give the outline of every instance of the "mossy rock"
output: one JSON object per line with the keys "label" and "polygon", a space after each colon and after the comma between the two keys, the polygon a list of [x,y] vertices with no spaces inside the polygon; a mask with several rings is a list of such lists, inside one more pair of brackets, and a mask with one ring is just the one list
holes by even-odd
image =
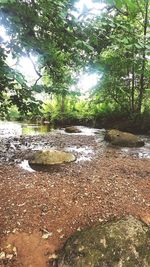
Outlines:
{"label": "mossy rock", "polygon": [[74,126],[69,126],[71,127],[66,127],[65,130],[67,133],[81,133],[81,130]]}
{"label": "mossy rock", "polygon": [[38,151],[34,153],[32,157],[29,161],[30,164],[49,165],[59,164],[67,162],[71,162],[75,160],[76,159],[74,155],[71,153],[66,152],[62,151],[53,150],[49,150],[47,151]]}
{"label": "mossy rock", "polygon": [[142,141],[139,137],[135,135],[130,133],[124,132],[114,129],[110,130],[108,130],[105,135],[105,137],[104,139],[109,142],[113,145],[115,145],[123,147],[127,146],[128,147],[139,147],[144,146],[144,141]]}
{"label": "mossy rock", "polygon": [[142,222],[135,219],[131,216],[121,220],[115,222],[111,222],[94,226],[76,233],[67,241],[58,258],[58,267],[150,267],[150,228]]}

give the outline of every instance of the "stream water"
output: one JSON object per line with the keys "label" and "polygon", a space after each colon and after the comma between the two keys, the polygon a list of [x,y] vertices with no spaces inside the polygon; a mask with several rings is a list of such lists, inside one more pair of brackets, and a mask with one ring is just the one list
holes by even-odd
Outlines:
{"label": "stream water", "polygon": [[49,132],[53,130],[52,126],[49,124],[40,125],[40,124],[23,123],[17,122],[11,122],[3,121],[5,122],[0,122],[0,137],[6,137],[17,136],[17,137],[21,135],[35,135],[44,134]]}
{"label": "stream water", "polygon": [[[12,122],[0,122],[0,157],[2,162],[9,161],[9,156],[13,155],[13,150],[20,150],[25,151],[30,150],[51,149],[57,149],[57,147],[53,147],[57,144],[50,144],[46,139],[40,139],[40,135],[43,135],[49,133],[53,136],[54,135],[62,136],[67,135],[73,135],[66,133],[64,129],[56,129],[52,128],[52,126],[48,124],[44,125],[26,123]],[[134,157],[141,158],[150,158],[150,136],[143,135],[139,137],[144,140],[145,146],[138,148],[130,148],[126,147],[122,148],[116,147],[112,147],[104,141],[104,137],[105,129],[97,129],[80,126],[77,127],[81,130],[81,133],[72,134],[79,136],[80,139],[84,136],[95,136],[98,143],[102,142],[104,151],[111,150],[120,151],[121,153],[130,155]],[[88,144],[80,147],[81,146],[71,145],[63,147],[63,150],[77,154],[77,158],[76,162],[82,161],[86,161],[91,160],[94,155],[94,148]],[[6,160],[3,152],[6,148],[6,153],[5,153],[8,157]],[[7,146],[11,146],[8,152],[7,151],[8,150]],[[26,141],[23,139],[27,137]],[[20,143],[20,138],[22,140]],[[61,148],[61,143],[59,148]]]}
{"label": "stream water", "polygon": [[144,141],[145,145],[143,147],[133,148],[134,147],[130,148],[126,148],[128,147],[122,148],[121,147],[121,151],[130,155],[134,157],[142,158],[146,158],[150,159],[150,134],[149,136],[147,135],[140,135],[140,138]]}

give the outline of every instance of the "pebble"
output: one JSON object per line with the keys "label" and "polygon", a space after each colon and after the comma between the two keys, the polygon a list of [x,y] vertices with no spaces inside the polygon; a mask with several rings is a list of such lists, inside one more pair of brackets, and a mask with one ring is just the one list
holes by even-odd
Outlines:
{"label": "pebble", "polygon": [[0,253],[0,260],[3,260],[1,261],[6,260],[12,260],[15,255],[16,258],[17,254],[17,250],[15,246],[14,248],[11,244],[8,244],[5,248],[2,249],[5,250]]}
{"label": "pebble", "polygon": [[53,260],[59,258],[57,257],[59,256],[54,253],[49,256],[49,260]]}
{"label": "pebble", "polygon": [[60,239],[63,239],[65,235],[64,234],[60,236]]}
{"label": "pebble", "polygon": [[42,232],[43,232],[42,237],[43,239],[47,239],[53,235],[53,233],[51,232],[49,232],[45,229],[43,229]]}
{"label": "pebble", "polygon": [[12,259],[14,255],[12,254],[6,254],[6,259],[11,260]]}
{"label": "pebble", "polygon": [[4,260],[6,257],[6,256],[5,252],[1,252],[0,255],[0,260]]}
{"label": "pebble", "polygon": [[58,231],[56,232],[61,233],[62,231],[62,229],[60,228],[56,230]]}
{"label": "pebble", "polygon": [[12,233],[15,234],[17,232],[17,228],[13,229]]}

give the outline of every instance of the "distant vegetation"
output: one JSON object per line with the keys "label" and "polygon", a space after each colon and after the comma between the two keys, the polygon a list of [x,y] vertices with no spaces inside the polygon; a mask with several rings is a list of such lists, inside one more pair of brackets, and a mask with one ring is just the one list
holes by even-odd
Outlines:
{"label": "distant vegetation", "polygon": [[[77,14],[75,4],[78,2],[74,0],[51,0],[47,1],[33,0],[29,1],[25,0],[6,0],[0,2],[0,24],[4,26],[9,36],[9,41],[6,42],[2,37],[0,40],[1,44],[0,49],[0,114],[2,119],[19,120],[29,119],[33,120],[70,123],[75,122],[88,122],[95,126],[99,123],[102,125],[106,123],[110,124],[114,120],[128,120],[142,125],[143,129],[147,127],[147,123],[150,119],[150,30],[149,23],[150,5],[149,0],[109,0],[100,2],[105,3],[105,7],[94,15],[94,10],[89,10],[85,5],[81,14]],[[23,56],[28,56],[31,60],[38,78],[32,86],[27,83],[24,76],[15,69],[10,66],[7,58],[11,56],[16,60]],[[85,70],[91,73],[96,72],[102,75],[96,87],[91,90],[90,95],[88,99],[84,99],[76,87],[78,79],[78,73]],[[47,100],[37,100],[36,94],[45,92],[48,95]],[[38,58],[38,65],[32,60],[32,54]],[[74,90],[70,90],[74,84]]]}

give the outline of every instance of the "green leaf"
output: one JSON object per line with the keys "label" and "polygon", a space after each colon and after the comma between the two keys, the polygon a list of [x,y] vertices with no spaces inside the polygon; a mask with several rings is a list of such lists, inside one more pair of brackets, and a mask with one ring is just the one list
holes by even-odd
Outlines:
{"label": "green leaf", "polygon": [[121,0],[115,0],[115,1],[117,8],[121,8],[122,6],[123,5]]}
{"label": "green leaf", "polygon": [[15,3],[16,0],[0,0],[0,4],[6,4],[11,3]]}
{"label": "green leaf", "polygon": [[123,38],[121,41],[125,44],[128,44],[129,42],[127,38]]}
{"label": "green leaf", "polygon": [[140,43],[135,43],[135,47],[139,49],[143,48],[144,47],[146,47],[142,45],[144,44]]}

